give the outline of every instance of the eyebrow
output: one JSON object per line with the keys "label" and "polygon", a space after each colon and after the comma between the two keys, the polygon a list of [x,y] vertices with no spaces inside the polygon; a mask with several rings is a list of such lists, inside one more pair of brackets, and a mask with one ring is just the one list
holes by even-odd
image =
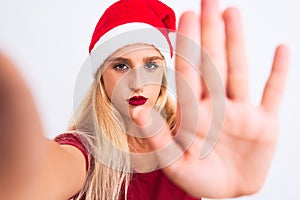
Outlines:
{"label": "eyebrow", "polygon": [[130,62],[130,59],[122,57],[116,57],[108,59],[108,62],[113,62],[117,61],[126,62]]}
{"label": "eyebrow", "polygon": [[[132,64],[131,59],[126,58],[122,57],[116,57],[108,59],[108,62],[123,62],[131,64],[131,62]],[[155,60],[159,60],[163,61],[163,58],[159,56],[152,56],[148,57],[144,57],[143,59],[143,62],[151,62]]]}
{"label": "eyebrow", "polygon": [[159,60],[163,61],[163,58],[159,56],[150,56],[152,57],[147,57],[143,58],[143,61],[146,62],[151,62],[155,60]]}

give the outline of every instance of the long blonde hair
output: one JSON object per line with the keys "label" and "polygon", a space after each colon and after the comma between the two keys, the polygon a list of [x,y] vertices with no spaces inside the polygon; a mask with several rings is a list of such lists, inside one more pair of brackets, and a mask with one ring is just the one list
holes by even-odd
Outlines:
{"label": "long blonde hair", "polygon": [[[126,200],[128,187],[131,175],[131,166],[129,152],[129,145],[124,122],[120,114],[110,101],[106,94],[101,74],[103,69],[100,67],[90,88],[84,99],[76,110],[69,126],[69,130],[75,132],[81,139],[89,153],[89,168],[86,180],[84,186],[76,198],[76,200],[82,199],[91,200],[118,200],[123,192]],[[166,67],[164,67],[164,72],[161,89],[155,108],[159,111],[166,120],[171,129],[175,127],[175,110],[174,105],[168,94],[167,89]]]}

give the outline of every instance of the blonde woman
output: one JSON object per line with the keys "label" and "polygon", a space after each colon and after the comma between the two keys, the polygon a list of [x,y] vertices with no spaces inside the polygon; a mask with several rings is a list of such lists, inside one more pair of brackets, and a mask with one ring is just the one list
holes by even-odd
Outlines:
{"label": "blonde woman", "polygon": [[[201,56],[200,66],[205,69],[203,78],[207,84],[207,88],[191,62],[185,58],[196,51],[189,51],[190,40],[177,34],[175,54],[170,34],[175,31],[175,15],[172,9],[157,0],[125,0],[117,2],[107,9],[98,22],[92,38],[87,66],[92,69],[93,82],[75,113],[68,130],[53,141],[43,138],[42,130],[29,93],[24,83],[10,62],[2,54],[0,61],[0,78],[1,82],[0,99],[0,127],[1,131],[0,146],[1,159],[0,170],[0,199],[84,199],[88,200],[117,199],[179,199],[224,198],[252,194],[258,191],[263,184],[274,151],[278,130],[278,110],[286,76],[288,57],[287,47],[280,45],[276,50],[272,71],[266,85],[261,105],[256,108],[249,103],[246,56],[244,41],[239,13],[234,7],[223,11],[223,22],[219,17],[218,4],[217,0],[202,0],[201,11],[201,45],[208,55],[197,54],[196,61]],[[196,35],[198,19],[194,13],[186,12],[180,18],[178,32],[192,38]],[[175,56],[176,84],[176,103],[168,96],[167,74],[168,60]],[[225,49],[223,39],[222,24],[225,23]],[[218,77],[210,70],[212,66],[216,66]],[[201,152],[207,147],[206,154],[200,160]]]}

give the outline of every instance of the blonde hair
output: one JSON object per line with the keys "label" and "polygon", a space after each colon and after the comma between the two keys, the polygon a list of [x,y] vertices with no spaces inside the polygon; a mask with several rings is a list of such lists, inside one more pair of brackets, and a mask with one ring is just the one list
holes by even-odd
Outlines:
{"label": "blonde hair", "polygon": [[[118,200],[123,192],[127,200],[127,192],[131,175],[131,166],[129,152],[129,145],[124,122],[120,114],[117,110],[111,103],[105,92],[103,81],[101,75],[104,67],[100,67],[90,88],[86,96],[77,109],[69,126],[70,131],[74,131],[81,139],[89,153],[89,168],[86,180],[84,186],[76,198],[76,200],[82,199],[91,200]],[[172,130],[175,125],[175,110],[174,105],[167,93],[167,88],[166,67],[164,67],[164,73],[160,93],[155,107],[166,120]]]}

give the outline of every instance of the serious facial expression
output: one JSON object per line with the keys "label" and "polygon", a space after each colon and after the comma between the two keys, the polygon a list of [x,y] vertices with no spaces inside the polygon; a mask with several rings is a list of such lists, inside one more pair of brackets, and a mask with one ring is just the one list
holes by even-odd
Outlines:
{"label": "serious facial expression", "polygon": [[139,106],[144,106],[153,107],[155,104],[160,93],[162,81],[164,74],[164,60],[161,54],[157,49],[150,45],[140,44],[136,44],[134,45],[126,46],[112,54],[105,62],[103,66],[104,70],[102,74],[102,78],[105,90],[108,97],[112,103],[119,111],[122,115],[129,116],[133,109]]}

